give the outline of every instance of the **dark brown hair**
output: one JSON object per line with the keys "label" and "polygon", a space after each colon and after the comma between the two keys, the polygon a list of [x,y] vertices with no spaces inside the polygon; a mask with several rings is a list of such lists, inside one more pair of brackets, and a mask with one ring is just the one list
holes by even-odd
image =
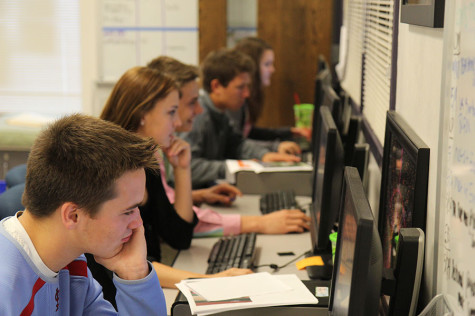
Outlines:
{"label": "dark brown hair", "polygon": [[211,80],[217,79],[224,88],[238,75],[246,72],[251,75],[254,71],[255,67],[254,63],[250,57],[236,50],[222,49],[210,52],[204,60],[201,67],[203,88],[209,93],[211,93]]}
{"label": "dark brown hair", "polygon": [[177,84],[180,89],[186,84],[191,81],[196,80],[199,76],[199,72],[198,67],[191,65],[183,63],[173,58],[166,56],[159,56],[147,64],[147,67],[154,69],[163,74],[165,74],[171,77],[175,80]]}
{"label": "dark brown hair", "polygon": [[240,40],[236,45],[234,49],[250,56],[256,65],[254,72],[252,74],[252,83],[250,95],[248,99],[248,106],[250,117],[251,124],[255,124],[260,115],[261,115],[264,101],[264,90],[261,83],[260,68],[260,61],[264,52],[267,50],[272,50],[272,47],[268,43],[261,39],[256,37],[247,37]]}
{"label": "dark brown hair", "polygon": [[159,167],[154,155],[156,147],[152,139],[144,139],[123,129],[118,125],[85,115],[75,114],[60,119],[52,124],[37,137],[28,158],[25,188],[22,201],[23,205],[36,217],[45,217],[50,215],[65,202],[74,202],[93,217],[104,202],[115,197],[115,181],[128,171],[134,171],[142,168],[155,170]]}
{"label": "dark brown hair", "polygon": [[113,122],[130,131],[137,132],[141,120],[146,113],[153,109],[157,102],[167,96],[173,91],[178,89],[176,82],[171,77],[151,68],[145,67],[134,67],[125,72],[115,85],[103,110],[100,117],[105,120]]}

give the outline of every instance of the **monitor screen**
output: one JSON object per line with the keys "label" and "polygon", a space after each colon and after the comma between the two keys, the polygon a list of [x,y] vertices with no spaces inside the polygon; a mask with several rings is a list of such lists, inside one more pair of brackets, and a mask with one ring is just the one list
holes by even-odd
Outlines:
{"label": "monitor screen", "polygon": [[313,205],[311,215],[311,234],[314,253],[329,251],[330,249],[329,235],[334,225],[337,220],[340,200],[340,194],[343,169],[343,146],[331,114],[327,106],[320,108],[320,117],[319,145],[315,154],[313,191],[312,196]]}
{"label": "monitor screen", "polygon": [[384,233],[382,238],[384,253],[384,266],[387,268],[394,267],[394,261],[396,250],[396,240],[395,238],[398,234],[401,227],[412,227],[412,223],[413,203],[414,187],[415,183],[411,180],[415,178],[415,163],[408,153],[405,152],[398,140],[392,137],[389,145],[391,151],[389,161],[388,185],[386,189],[386,209],[388,210],[383,229]]}
{"label": "monitor screen", "polygon": [[388,112],[387,117],[383,162],[379,222],[379,230],[382,242],[385,268],[394,268],[396,261],[396,249],[397,237],[401,228],[416,227],[425,230],[427,195],[429,160],[429,148],[396,112]]}
{"label": "monitor screen", "polygon": [[358,171],[353,167],[346,167],[343,185],[338,237],[335,256],[329,308],[331,315],[377,315],[378,310],[382,275],[382,253],[381,244],[370,206],[365,194]]}

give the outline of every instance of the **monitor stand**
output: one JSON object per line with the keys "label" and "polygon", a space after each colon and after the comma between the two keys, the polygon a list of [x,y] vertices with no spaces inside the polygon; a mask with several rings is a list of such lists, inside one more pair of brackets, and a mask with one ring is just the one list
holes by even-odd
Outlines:
{"label": "monitor stand", "polygon": [[331,253],[320,253],[316,254],[312,254],[311,256],[321,256],[324,264],[323,266],[314,265],[305,267],[309,278],[315,280],[329,280],[332,278],[333,264],[332,257]]}

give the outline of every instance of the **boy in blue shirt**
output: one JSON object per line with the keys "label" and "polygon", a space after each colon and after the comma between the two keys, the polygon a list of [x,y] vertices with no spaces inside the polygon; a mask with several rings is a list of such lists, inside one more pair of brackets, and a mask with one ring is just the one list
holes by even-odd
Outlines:
{"label": "boy in blue shirt", "polygon": [[110,303],[103,299],[102,290],[89,271],[83,253],[92,253],[98,262],[114,272],[114,282],[117,289],[116,298],[119,314],[136,315],[166,315],[164,296],[154,269],[146,259],[146,246],[142,221],[138,208],[145,195],[145,168],[155,170],[158,166],[154,156],[155,146],[151,140],[144,140],[114,124],[80,114],[76,114],[58,120],[40,134],[34,144],[27,163],[27,173],[23,203],[25,210],[5,219],[0,222],[0,251],[3,257],[0,263],[0,296],[3,302],[0,306],[0,315],[113,315],[118,314]]}

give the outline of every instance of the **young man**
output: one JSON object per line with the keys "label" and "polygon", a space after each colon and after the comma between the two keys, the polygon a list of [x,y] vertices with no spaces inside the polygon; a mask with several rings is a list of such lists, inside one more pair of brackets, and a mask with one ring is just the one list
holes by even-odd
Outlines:
{"label": "young man", "polygon": [[196,117],[192,130],[183,137],[191,144],[192,156],[192,170],[193,188],[206,187],[216,180],[225,176],[225,159],[258,159],[264,161],[300,161],[299,157],[288,154],[272,152],[256,143],[243,138],[240,134],[235,133],[224,110],[236,110],[243,106],[246,99],[250,95],[249,88],[251,80],[251,74],[255,66],[253,61],[246,55],[237,51],[224,49],[212,52],[203,60],[202,71],[202,83],[204,91],[199,98],[199,102],[203,108],[203,112]]}
{"label": "young man", "polygon": [[101,288],[89,273],[83,253],[92,253],[98,262],[114,272],[114,282],[117,288],[117,305],[120,313],[132,315],[166,315],[164,296],[153,266],[146,259],[146,243],[138,206],[142,202],[145,192],[145,169],[158,169],[154,156],[155,148],[152,140],[144,140],[111,123],[83,115],[76,114],[58,120],[39,135],[29,155],[23,204],[26,210],[0,221],[0,251],[3,257],[0,263],[0,296],[3,302],[0,306],[0,315],[106,315],[112,315],[117,313],[110,303],[103,299]]}
{"label": "young man", "polygon": [[[194,207],[194,211],[200,220],[194,230],[194,235],[199,236],[220,231],[225,235],[233,235],[244,233],[253,232],[275,234],[293,232],[301,232],[309,228],[308,224],[310,220],[306,215],[299,210],[283,210],[262,216],[241,216],[237,214],[220,214],[208,209]],[[198,70],[195,66],[184,64],[177,60],[166,56],[160,56],[151,61],[147,66],[171,77],[176,81],[179,88],[180,98],[178,109],[178,115],[182,124],[176,128],[178,132],[189,132],[192,128],[195,117],[204,111],[199,102]],[[226,205],[231,204],[235,197],[242,194],[236,187],[223,183],[206,189],[192,190],[194,204],[205,202],[209,204],[220,203]],[[165,185],[165,189],[170,202],[175,203],[175,193],[173,189]]]}

